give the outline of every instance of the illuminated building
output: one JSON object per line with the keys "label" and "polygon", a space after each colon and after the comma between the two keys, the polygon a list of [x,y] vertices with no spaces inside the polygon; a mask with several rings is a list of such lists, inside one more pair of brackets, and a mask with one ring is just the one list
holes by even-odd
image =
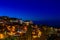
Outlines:
{"label": "illuminated building", "polygon": [[28,25],[27,26],[31,23],[29,22],[31,21],[28,20],[24,21],[24,24]]}

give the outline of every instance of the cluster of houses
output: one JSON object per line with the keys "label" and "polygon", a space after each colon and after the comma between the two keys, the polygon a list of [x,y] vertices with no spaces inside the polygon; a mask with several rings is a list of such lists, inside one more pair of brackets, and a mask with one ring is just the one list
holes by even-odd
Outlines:
{"label": "cluster of houses", "polygon": [[11,18],[7,16],[0,16],[0,24],[3,23],[7,24],[12,23],[16,23],[29,25],[31,22],[31,24],[34,23],[30,20],[24,20],[16,18]]}
{"label": "cluster of houses", "polygon": [[[27,30],[30,30],[30,28],[28,27],[30,25],[31,28],[32,28],[32,30],[31,33],[33,38],[36,38],[41,36],[41,32],[37,25],[34,26],[34,25],[32,25],[34,23],[31,20],[22,20],[22,19],[18,19],[18,18],[11,18],[6,16],[0,16],[0,39],[2,39],[7,37],[10,37],[10,36],[19,36],[20,33],[20,37],[21,35],[24,37],[24,33],[26,35],[27,33],[30,33],[30,31]],[[27,31],[28,31],[28,32]],[[29,35],[29,34],[28,35]],[[23,38],[22,39],[23,39]]]}

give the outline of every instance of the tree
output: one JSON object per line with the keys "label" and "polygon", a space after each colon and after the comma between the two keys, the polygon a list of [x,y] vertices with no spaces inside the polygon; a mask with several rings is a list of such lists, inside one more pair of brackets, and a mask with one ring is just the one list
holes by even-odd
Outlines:
{"label": "tree", "polygon": [[28,27],[28,29],[26,34],[27,40],[32,40],[32,34],[31,36],[32,32],[32,28],[30,24]]}

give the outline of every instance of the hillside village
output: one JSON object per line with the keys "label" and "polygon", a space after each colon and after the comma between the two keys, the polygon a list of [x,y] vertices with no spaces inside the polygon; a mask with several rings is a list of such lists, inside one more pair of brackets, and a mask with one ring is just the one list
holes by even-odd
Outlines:
{"label": "hillside village", "polygon": [[24,20],[16,18],[12,18],[7,16],[0,16],[0,39],[3,40],[50,40],[48,39],[53,40],[59,40],[60,38],[59,39],[60,35],[60,28],[48,27],[50,26],[45,25],[39,26],[41,25],[35,24],[34,23],[32,20]]}

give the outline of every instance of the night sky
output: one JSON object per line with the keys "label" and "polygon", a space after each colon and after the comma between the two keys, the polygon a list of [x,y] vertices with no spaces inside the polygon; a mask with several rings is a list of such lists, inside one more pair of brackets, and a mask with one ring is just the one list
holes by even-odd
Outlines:
{"label": "night sky", "polygon": [[11,17],[22,18],[23,20],[30,19],[28,20],[33,20],[46,21],[59,21],[60,19],[60,3],[59,5],[60,2],[57,0],[0,0],[0,16],[7,16]]}

